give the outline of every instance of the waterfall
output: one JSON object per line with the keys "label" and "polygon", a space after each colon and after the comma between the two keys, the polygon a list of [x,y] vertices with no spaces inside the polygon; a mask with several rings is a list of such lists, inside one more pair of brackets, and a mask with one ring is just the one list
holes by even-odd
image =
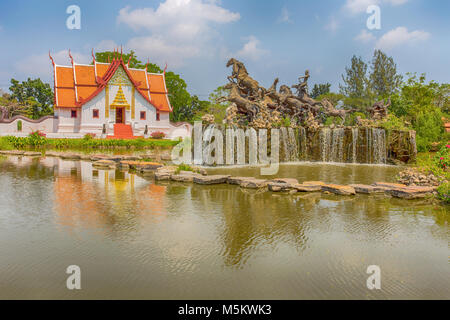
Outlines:
{"label": "waterfall", "polygon": [[342,162],[344,161],[343,157],[344,137],[344,129],[342,128],[332,129],[331,153],[329,157],[329,161],[334,162]]}
{"label": "waterfall", "polygon": [[300,127],[299,130],[299,145],[300,143],[299,151],[301,155],[301,159],[306,160],[308,159],[307,148],[307,135],[306,130],[304,127]]}
{"label": "waterfall", "polygon": [[297,140],[294,129],[292,128],[288,128],[288,136],[290,155],[290,160],[293,161],[299,161],[299,148]]}
{"label": "waterfall", "polygon": [[352,162],[355,163],[357,162],[357,140],[358,142],[359,129],[357,128],[352,128]]}
{"label": "waterfall", "polygon": [[366,163],[372,163],[371,160],[371,150],[372,152],[371,145],[371,137],[372,129],[367,127],[366,130]]}
{"label": "waterfall", "polygon": [[283,127],[280,129],[281,133],[281,138],[284,151],[284,161],[298,161],[299,159],[298,154],[298,152],[299,154],[297,141],[294,130],[293,128],[289,128]]}
{"label": "waterfall", "polygon": [[[204,140],[200,145],[194,144],[193,151],[195,164],[204,164],[209,165],[207,159],[217,160],[216,165],[225,162],[219,159],[226,153],[226,165],[237,164],[241,165],[246,164],[254,165],[259,164],[267,164],[268,158],[260,152],[263,150],[268,151],[268,143],[271,143],[271,148],[276,147],[279,152],[280,162],[313,161],[346,163],[368,163],[385,164],[391,155],[388,150],[392,150],[392,144],[386,131],[381,128],[333,128],[323,127],[316,131],[301,127],[297,129],[284,127],[271,130],[271,137],[267,135],[266,129],[257,130],[249,128],[229,128],[223,129],[216,125],[208,125],[203,127],[201,134],[194,132],[193,137],[195,141]],[[415,152],[414,139],[414,132],[399,132],[401,142],[404,135],[408,140],[408,151],[414,156]],[[272,142],[272,134],[276,134],[276,139]]]}
{"label": "waterfall", "polygon": [[331,129],[329,128],[322,128],[320,132],[320,143],[321,159],[324,163],[329,161],[329,156],[330,150],[329,152],[331,141]]}
{"label": "waterfall", "polygon": [[373,163],[383,164],[386,163],[386,138],[385,131],[384,129],[374,128],[373,130],[372,128],[372,133],[373,141],[372,139],[373,151]]}

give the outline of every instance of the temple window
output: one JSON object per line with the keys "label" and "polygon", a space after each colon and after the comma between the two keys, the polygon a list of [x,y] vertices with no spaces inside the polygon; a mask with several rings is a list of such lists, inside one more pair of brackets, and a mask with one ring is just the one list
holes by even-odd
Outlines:
{"label": "temple window", "polygon": [[160,113],[156,113],[156,121],[160,121]]}
{"label": "temple window", "polygon": [[99,118],[99,110],[98,109],[94,109],[93,112],[93,118]]}
{"label": "temple window", "polygon": [[77,110],[71,110],[71,118],[77,118]]}
{"label": "temple window", "polygon": [[140,119],[142,120],[146,120],[146,112],[145,111],[141,111],[140,114]]}

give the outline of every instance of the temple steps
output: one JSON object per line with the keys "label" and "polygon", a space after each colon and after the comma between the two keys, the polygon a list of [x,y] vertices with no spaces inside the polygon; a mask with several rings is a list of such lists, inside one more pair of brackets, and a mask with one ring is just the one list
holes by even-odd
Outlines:
{"label": "temple steps", "polygon": [[114,134],[113,136],[109,136],[106,138],[111,139],[135,139],[138,138],[133,135],[133,131],[131,125],[121,124],[114,124]]}

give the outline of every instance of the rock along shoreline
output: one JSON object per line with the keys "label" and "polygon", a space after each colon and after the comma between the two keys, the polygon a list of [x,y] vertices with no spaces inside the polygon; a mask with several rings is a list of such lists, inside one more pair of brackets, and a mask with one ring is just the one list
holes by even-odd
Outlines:
{"label": "rock along shoreline", "polygon": [[64,160],[76,160],[91,161],[94,168],[99,169],[105,169],[132,170],[144,176],[153,176],[156,181],[169,181],[191,183],[202,185],[215,185],[222,184],[235,185],[245,189],[255,189],[277,193],[287,193],[292,194],[297,193],[320,192],[328,194],[334,194],[342,196],[353,196],[357,194],[385,194],[396,198],[407,199],[418,199],[432,196],[436,191],[436,187],[408,186],[404,184],[384,182],[376,182],[371,185],[358,184],[342,185],[327,183],[320,181],[305,181],[301,183],[296,178],[277,178],[266,180],[253,177],[239,177],[228,175],[208,175],[205,169],[194,167],[194,171],[180,171],[177,166],[165,165],[158,162],[143,161],[141,160],[151,158],[151,155],[137,156],[133,155],[100,155],[96,154],[92,155],[71,153],[53,152],[45,152],[45,154],[38,152],[11,150],[5,151],[0,149],[0,155],[36,157],[58,157]]}

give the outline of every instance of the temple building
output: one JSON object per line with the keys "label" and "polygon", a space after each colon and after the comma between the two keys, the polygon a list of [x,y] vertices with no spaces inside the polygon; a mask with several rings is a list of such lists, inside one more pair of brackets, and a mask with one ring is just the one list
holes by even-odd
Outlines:
{"label": "temple building", "polygon": [[[93,53],[93,64],[77,64],[69,53],[71,65],[67,66],[57,65],[50,55],[53,66],[54,86],[54,117],[45,117],[39,120],[31,120],[21,116],[3,120],[0,124],[0,134],[16,133],[16,135],[26,134],[34,130],[40,130],[46,133],[48,137],[64,137],[71,138],[82,137],[87,134],[93,134],[97,137],[108,138],[121,138],[126,139],[138,137],[149,137],[154,132],[164,132],[167,138],[172,139],[189,136],[191,131],[191,125],[187,123],[172,124],[169,120],[169,116],[172,111],[165,80],[165,70],[162,74],[148,73],[147,68],[141,69],[129,68],[129,61],[125,62],[122,57],[121,53],[115,52],[115,56],[110,63],[101,63],[96,61]],[[16,121],[23,121],[19,127]]]}

